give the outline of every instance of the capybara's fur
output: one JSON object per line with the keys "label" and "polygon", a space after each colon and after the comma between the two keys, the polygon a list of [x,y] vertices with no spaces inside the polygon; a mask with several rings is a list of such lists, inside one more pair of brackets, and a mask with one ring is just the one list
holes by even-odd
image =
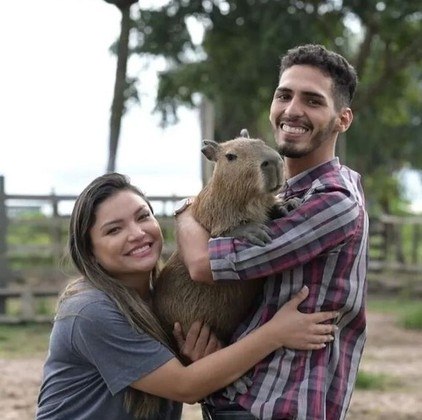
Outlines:
{"label": "capybara's fur", "polygon": [[[275,194],[282,182],[282,160],[277,152],[265,144],[262,140],[241,137],[219,144],[213,141],[204,141],[203,153],[208,159],[216,162],[211,179],[198,195],[191,206],[193,217],[210,232],[212,237],[230,235],[230,230],[244,223],[254,222],[260,224],[267,222],[269,212],[275,204],[276,200]],[[179,321],[185,334],[194,321],[199,320],[207,324],[220,340],[227,342],[237,326],[248,313],[255,298],[262,286],[262,280],[250,281],[221,281],[211,285],[192,281],[176,249],[161,272],[154,287],[153,309],[167,333],[171,338],[174,322]]]}

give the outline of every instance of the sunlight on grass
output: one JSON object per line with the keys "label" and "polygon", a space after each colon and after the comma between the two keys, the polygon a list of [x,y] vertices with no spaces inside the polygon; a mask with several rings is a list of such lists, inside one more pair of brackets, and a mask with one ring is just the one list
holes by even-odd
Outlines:
{"label": "sunlight on grass", "polygon": [[388,375],[384,374],[379,374],[371,373],[363,371],[359,371],[356,382],[356,389],[365,390],[384,390],[391,387],[399,385],[394,378]]}
{"label": "sunlight on grass", "polygon": [[409,329],[413,329],[422,330],[422,303],[420,300],[396,299],[373,299],[368,301],[368,309],[376,312],[397,315],[399,326]]}
{"label": "sunlight on grass", "polygon": [[0,357],[5,358],[38,357],[46,354],[48,347],[49,337],[52,325],[50,324],[26,324],[22,325],[0,325]]}

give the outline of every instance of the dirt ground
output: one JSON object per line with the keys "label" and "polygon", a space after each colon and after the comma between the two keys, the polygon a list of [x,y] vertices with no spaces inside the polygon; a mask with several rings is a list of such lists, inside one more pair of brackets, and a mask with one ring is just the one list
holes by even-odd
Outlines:
{"label": "dirt ground", "polygon": [[[361,370],[371,373],[381,373],[386,374],[394,378],[394,384],[384,391],[370,391],[356,390],[353,396],[347,420],[399,420],[422,419],[422,332],[406,331],[396,327],[394,316],[369,313],[368,318],[368,339],[361,366]],[[0,419],[5,420],[30,420],[34,418],[35,406],[41,375],[43,358],[28,358],[30,359],[8,360],[0,359]],[[185,406],[183,420],[194,420],[201,419],[198,406]]]}

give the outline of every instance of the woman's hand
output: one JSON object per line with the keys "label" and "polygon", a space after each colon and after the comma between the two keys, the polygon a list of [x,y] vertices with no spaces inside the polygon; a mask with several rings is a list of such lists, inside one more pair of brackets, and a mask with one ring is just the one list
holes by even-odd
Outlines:
{"label": "woman's hand", "polygon": [[336,325],[323,323],[337,317],[339,314],[333,311],[323,312],[318,312],[310,314],[301,313],[298,309],[298,305],[308,297],[309,291],[308,287],[304,286],[292,299],[283,305],[269,322],[277,324],[277,336],[281,338],[282,346],[299,350],[317,350],[325,347],[327,342],[333,341],[334,337],[333,333],[339,328]]}
{"label": "woman's hand", "polygon": [[180,324],[177,321],[174,326],[173,334],[175,338],[181,354],[187,359],[193,362],[202,358],[222,348],[222,344],[206,324],[203,325],[201,321],[195,321],[190,328],[185,338]]}

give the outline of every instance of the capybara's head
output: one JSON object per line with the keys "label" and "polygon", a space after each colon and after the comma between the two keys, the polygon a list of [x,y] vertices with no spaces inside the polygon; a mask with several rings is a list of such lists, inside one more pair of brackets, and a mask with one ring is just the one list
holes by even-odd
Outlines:
{"label": "capybara's head", "polygon": [[202,152],[208,159],[216,163],[214,168],[213,175],[211,182],[218,185],[219,190],[223,190],[229,188],[231,192],[240,192],[245,198],[262,194],[275,193],[280,187],[283,181],[283,163],[279,153],[267,145],[260,139],[252,139],[244,137],[238,137],[238,138],[221,143],[210,140],[204,140],[203,145]]}

